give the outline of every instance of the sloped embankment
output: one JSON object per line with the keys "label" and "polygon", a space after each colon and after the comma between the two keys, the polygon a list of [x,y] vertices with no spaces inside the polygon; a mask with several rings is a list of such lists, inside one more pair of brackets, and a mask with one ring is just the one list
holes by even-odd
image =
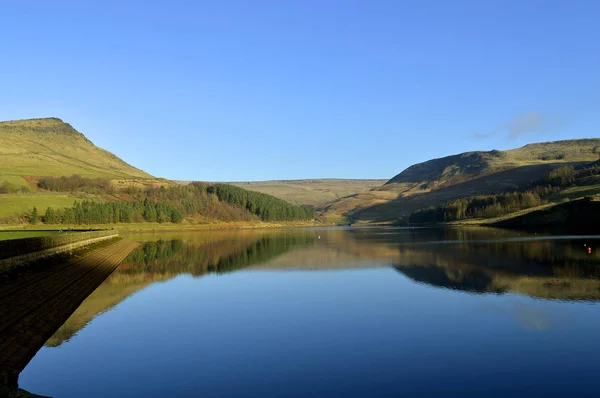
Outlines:
{"label": "sloped embankment", "polygon": [[0,271],[4,272],[14,268],[22,266],[41,259],[105,240],[112,239],[118,236],[118,232],[114,230],[105,230],[101,231],[72,232],[56,235],[35,237],[13,240],[0,241]]}
{"label": "sloped embankment", "polygon": [[114,238],[116,241],[79,255],[75,255],[64,261],[57,261],[38,267],[29,268],[18,274],[0,281],[0,318],[2,322],[0,326],[0,350],[3,354],[0,358],[0,385],[17,386],[18,375],[47,340],[65,321],[89,294],[93,292],[139,244],[136,242]]}

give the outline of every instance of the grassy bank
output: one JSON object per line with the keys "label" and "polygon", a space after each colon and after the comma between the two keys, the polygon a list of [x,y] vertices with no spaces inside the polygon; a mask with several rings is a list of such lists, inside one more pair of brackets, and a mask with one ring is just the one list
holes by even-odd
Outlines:
{"label": "grassy bank", "polygon": [[[237,222],[215,222],[193,223],[185,222],[180,224],[166,223],[153,223],[149,222],[137,223],[104,224],[90,225],[74,225],[73,228],[82,229],[113,229],[121,231],[142,232],[165,231],[183,231],[206,230],[225,230],[248,229],[261,229],[294,228],[320,226],[324,225],[314,221],[296,221],[274,222],[250,222],[241,221]],[[0,234],[5,233],[1,231],[21,231],[24,233],[33,233],[44,230],[64,230],[69,227],[63,224],[54,225],[50,224],[24,225],[0,225]]]}
{"label": "grassy bank", "polygon": [[102,196],[82,193],[75,194],[67,193],[39,192],[33,193],[11,194],[0,194],[0,218],[15,216],[20,217],[24,214],[28,214],[35,206],[38,210],[39,214],[44,214],[47,207],[58,208],[71,207],[75,201],[89,200],[94,201],[104,201]]}
{"label": "grassy bank", "polygon": [[11,230],[7,231],[0,231],[0,241],[20,239],[27,238],[37,237],[48,236],[54,235],[60,233],[57,231],[41,231],[43,230],[35,231],[36,230],[30,231],[14,231]]}

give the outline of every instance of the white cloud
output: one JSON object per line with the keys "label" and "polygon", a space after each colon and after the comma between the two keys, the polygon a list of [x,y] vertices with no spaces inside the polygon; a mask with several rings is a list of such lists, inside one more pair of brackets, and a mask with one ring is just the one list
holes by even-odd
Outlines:
{"label": "white cloud", "polygon": [[506,134],[509,139],[517,139],[527,135],[539,135],[549,132],[563,124],[560,120],[550,118],[542,112],[528,112],[515,115],[512,119],[505,123],[500,125],[489,131],[482,133],[478,132],[473,134],[472,137],[476,139],[485,139],[494,136]]}

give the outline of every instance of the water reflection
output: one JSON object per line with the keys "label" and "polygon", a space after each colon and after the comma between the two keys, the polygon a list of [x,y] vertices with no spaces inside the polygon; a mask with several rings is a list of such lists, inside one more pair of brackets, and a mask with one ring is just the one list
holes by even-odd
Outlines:
{"label": "water reflection", "polygon": [[[588,320],[594,308],[587,303],[600,300],[600,259],[597,253],[598,240],[591,237],[549,237],[482,228],[440,229],[356,229],[317,229],[128,235],[141,245],[99,286],[47,342],[45,347],[24,372],[27,385],[35,391],[61,392],[68,396],[89,396],[109,379],[114,392],[128,387],[134,396],[158,396],[177,390],[183,396],[261,395],[277,396],[270,383],[298,396],[309,396],[313,387],[324,395],[341,385],[352,386],[364,396],[381,394],[415,396],[425,387],[444,392],[465,388],[458,370],[466,368],[478,396],[489,389],[500,369],[514,381],[514,392],[530,384],[528,372],[545,367],[544,374],[554,371],[546,353],[556,348],[566,363],[571,346],[560,344],[568,340],[586,348],[597,325]],[[555,385],[540,383],[537,392],[552,392]],[[581,374],[590,373],[583,360],[576,363]],[[439,385],[429,386],[428,376],[440,380]],[[73,385],[59,385],[67,374]],[[80,361],[81,352],[97,361]],[[56,376],[44,373],[57,365]],[[582,357],[594,357],[597,353],[585,351]],[[545,341],[532,333],[547,333]],[[398,383],[398,371],[404,376]]]}
{"label": "water reflection", "polygon": [[96,316],[112,308],[129,296],[155,283],[169,280],[182,273],[200,277],[209,273],[225,273],[243,269],[260,270],[326,270],[391,266],[414,281],[438,287],[474,293],[516,293],[538,298],[568,300],[600,300],[600,273],[598,251],[587,254],[587,248],[598,244],[592,239],[539,240],[522,242],[504,241],[505,239],[526,238],[545,239],[539,236],[485,228],[441,229],[359,229],[342,230],[307,230],[268,232],[217,232],[211,233],[139,235],[129,237],[143,242],[107,280],[93,292],[46,344],[54,348],[70,338]]}
{"label": "water reflection", "polygon": [[198,277],[211,273],[225,273],[245,268],[258,263],[268,262],[272,258],[294,249],[311,244],[315,238],[314,233],[276,233],[248,232],[238,232],[148,235],[130,236],[129,238],[144,241],[138,249],[129,255],[116,271],[107,278],[105,282],[96,289],[45,344],[50,347],[56,347],[68,340],[87,324],[90,320],[112,308],[129,296],[145,288],[154,283],[166,281],[182,274],[187,274]]}

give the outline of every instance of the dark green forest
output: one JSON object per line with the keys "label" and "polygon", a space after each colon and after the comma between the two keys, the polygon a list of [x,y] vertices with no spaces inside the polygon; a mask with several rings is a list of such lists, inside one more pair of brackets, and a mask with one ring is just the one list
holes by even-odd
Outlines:
{"label": "dark green forest", "polygon": [[[142,202],[140,201],[132,202],[116,202],[100,203],[87,201],[77,202],[70,208],[56,209],[48,207],[41,220],[47,224],[101,224],[124,223],[139,222],[143,221],[164,223],[168,222],[175,223],[180,223],[183,219],[183,215],[181,211],[174,207],[166,203],[155,203],[147,199]],[[35,214],[31,215],[30,221],[35,218]],[[38,210],[34,208],[34,213]]]}
{"label": "dark green forest", "polygon": [[224,201],[238,207],[247,209],[249,212],[258,216],[265,221],[292,220],[301,220],[314,218],[314,210],[312,206],[295,206],[283,200],[270,195],[253,191],[249,191],[232,185],[222,184],[217,184],[212,186],[207,187],[207,192],[216,194],[220,201]]}
{"label": "dark green forest", "polygon": [[[308,220],[314,218],[314,209],[310,206],[296,206],[270,195],[249,191],[225,184],[207,184],[197,182],[182,186],[164,186],[152,188],[127,188],[120,196],[121,200],[103,203],[88,201],[76,202],[70,207],[59,209],[49,207],[41,217],[41,221],[48,224],[104,224],[142,222],[181,223],[185,217],[201,216],[207,219],[226,221],[277,221]],[[69,191],[92,188],[96,193],[112,193],[112,188],[102,179],[87,179],[76,176],[61,178],[41,178],[38,187],[54,191]],[[28,216],[31,223],[38,222],[37,208]]]}

